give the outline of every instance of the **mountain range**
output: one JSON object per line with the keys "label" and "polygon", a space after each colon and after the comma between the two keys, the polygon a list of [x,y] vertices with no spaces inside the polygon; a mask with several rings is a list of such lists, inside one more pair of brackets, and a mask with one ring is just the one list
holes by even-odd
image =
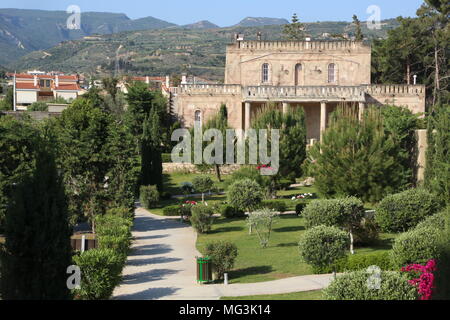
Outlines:
{"label": "mountain range", "polygon": [[[255,40],[260,33],[262,40],[282,40],[283,25],[289,22],[283,19],[249,17],[230,27],[222,28],[209,21],[200,21],[196,23],[181,26],[151,17],[134,20],[129,19],[126,15],[113,13],[82,13],[80,30],[70,30],[66,28],[67,13],[62,11],[50,11],[7,9],[0,9],[0,64],[11,70],[24,71],[32,69],[39,69],[47,71],[60,71],[68,73],[84,73],[96,77],[118,73],[127,74],[155,75],[178,74],[183,71],[199,76],[219,81],[223,79],[226,45],[232,41],[236,33],[244,34],[245,39]],[[328,40],[332,34],[354,34],[354,27],[351,22],[317,22],[305,24],[307,33],[314,39]],[[368,40],[385,37],[388,30],[399,26],[396,19],[382,21],[382,30],[369,30],[363,22],[362,30]]]}
{"label": "mountain range", "polygon": [[[182,26],[152,17],[132,20],[123,13],[85,12],[81,13],[81,25],[79,30],[68,30],[67,21],[70,15],[64,11],[55,11],[12,9],[0,9],[0,64],[5,65],[33,51],[50,48],[64,41],[79,39],[96,34],[110,34],[130,31],[160,29],[175,27],[179,27],[187,29],[212,29],[220,27],[208,21],[202,21]],[[285,24],[288,20],[265,18],[246,18],[235,26],[255,26],[279,24]]]}

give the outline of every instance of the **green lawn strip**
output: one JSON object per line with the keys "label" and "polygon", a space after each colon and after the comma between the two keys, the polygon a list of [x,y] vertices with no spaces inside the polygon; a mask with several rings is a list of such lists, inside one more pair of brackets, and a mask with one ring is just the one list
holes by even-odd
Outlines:
{"label": "green lawn strip", "polygon": [[[173,195],[182,195],[183,192],[180,185],[184,182],[192,182],[195,176],[201,175],[197,173],[190,173],[174,172],[172,173],[163,175],[164,191],[172,194]],[[222,175],[222,182],[219,182],[215,174],[203,174],[211,177],[215,183],[215,185],[218,189],[223,190],[225,185],[225,181],[228,176],[226,175]]]}
{"label": "green lawn strip", "polygon": [[316,290],[312,291],[298,292],[282,294],[258,295],[249,296],[229,297],[221,297],[220,300],[324,300],[322,290]]}
{"label": "green lawn strip", "polygon": [[[163,211],[164,207],[169,206],[176,205],[180,205],[187,201],[192,201],[201,202],[201,196],[196,197],[192,196],[186,196],[188,197],[180,198],[174,198],[167,200],[161,200],[158,205],[157,207],[148,209],[150,212],[157,215],[163,215]],[[227,200],[225,195],[214,195],[208,196],[206,193],[205,198],[205,202],[207,202],[209,206],[210,205],[223,202]]]}
{"label": "green lawn strip", "polygon": [[[295,216],[281,216],[277,223],[273,226],[273,231],[268,248],[262,249],[259,244],[258,238],[256,234],[249,235],[245,219],[232,219],[216,218],[211,231],[209,234],[199,234],[197,241],[197,249],[202,253],[207,242],[221,240],[225,240],[233,242],[237,245],[239,252],[234,269],[229,274],[230,283],[247,283],[269,281],[289,277],[313,274],[311,267],[307,264],[301,261],[298,249],[298,243],[303,232],[305,232],[305,223],[303,218],[299,218]],[[366,254],[377,251],[385,251],[391,248],[394,235],[386,234],[382,234],[380,243],[375,246],[364,248],[355,248],[355,254]]]}

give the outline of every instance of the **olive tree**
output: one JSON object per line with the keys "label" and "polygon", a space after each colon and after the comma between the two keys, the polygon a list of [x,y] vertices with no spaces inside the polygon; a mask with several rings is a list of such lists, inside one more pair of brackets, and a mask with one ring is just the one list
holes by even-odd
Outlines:
{"label": "olive tree", "polygon": [[255,230],[258,236],[262,248],[266,248],[269,242],[270,237],[272,229],[272,226],[278,216],[275,212],[265,207],[264,209],[257,211],[249,213],[248,220],[248,224],[250,228]]}

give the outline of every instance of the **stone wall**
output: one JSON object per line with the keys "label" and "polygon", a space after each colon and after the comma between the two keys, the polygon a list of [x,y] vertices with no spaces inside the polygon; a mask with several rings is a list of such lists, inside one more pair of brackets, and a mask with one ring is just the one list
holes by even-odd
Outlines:
{"label": "stone wall", "polygon": [[[185,173],[196,173],[201,174],[201,173],[194,164],[184,163],[163,163],[163,173],[172,173],[176,172]],[[235,164],[233,165],[224,165],[220,167],[221,174],[230,174],[239,169],[240,165]],[[215,173],[215,168],[211,169],[210,173]]]}
{"label": "stone wall", "polygon": [[366,88],[366,99],[368,104],[387,105],[405,106],[414,113],[425,113],[425,105],[426,91],[424,85],[371,85]]}
{"label": "stone wall", "polygon": [[[371,47],[360,42],[350,41],[343,41],[321,42],[316,41],[306,42],[262,41],[240,41],[227,46],[225,80],[225,84],[240,84],[244,86],[255,86],[262,85],[262,65],[265,63],[269,64],[269,82],[263,84],[277,86],[290,86],[299,85],[306,86],[339,85],[347,86],[365,84],[370,84],[371,56]],[[336,66],[336,82],[328,84],[328,66],[333,62]],[[302,67],[296,76],[296,67],[299,63]]]}

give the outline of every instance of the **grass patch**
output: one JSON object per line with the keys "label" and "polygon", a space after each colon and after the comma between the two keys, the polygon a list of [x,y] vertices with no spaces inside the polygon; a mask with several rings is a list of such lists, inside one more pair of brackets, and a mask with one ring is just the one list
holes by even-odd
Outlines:
{"label": "grass patch", "polygon": [[[204,248],[207,243],[212,241],[223,240],[231,241],[237,245],[239,252],[234,269],[229,274],[230,283],[247,283],[268,281],[295,276],[313,274],[312,269],[309,265],[301,261],[298,249],[298,243],[302,234],[306,231],[304,218],[289,215],[291,216],[282,216],[273,227],[273,231],[268,247],[264,249],[261,248],[256,234],[249,235],[245,218],[239,219],[233,219],[217,218],[214,222],[210,234],[199,234],[197,241],[197,248],[200,252],[204,252]],[[386,251],[391,249],[393,240],[396,236],[392,234],[381,234],[379,243],[375,246],[362,248],[356,247],[355,251],[357,255],[361,255],[379,251]]]}
{"label": "grass patch", "polygon": [[[169,174],[163,174],[164,191],[172,194],[173,195],[182,195],[183,192],[180,185],[184,182],[192,182],[195,176],[201,175],[197,173],[190,173],[174,172]],[[219,182],[215,174],[201,174],[211,177],[215,184],[214,186],[220,190],[224,190],[225,182],[228,176],[226,175],[222,175],[222,182]]]}
{"label": "grass patch", "polygon": [[321,290],[315,290],[313,291],[298,292],[283,294],[259,295],[250,296],[230,297],[221,297],[220,300],[324,300],[323,294]]}

